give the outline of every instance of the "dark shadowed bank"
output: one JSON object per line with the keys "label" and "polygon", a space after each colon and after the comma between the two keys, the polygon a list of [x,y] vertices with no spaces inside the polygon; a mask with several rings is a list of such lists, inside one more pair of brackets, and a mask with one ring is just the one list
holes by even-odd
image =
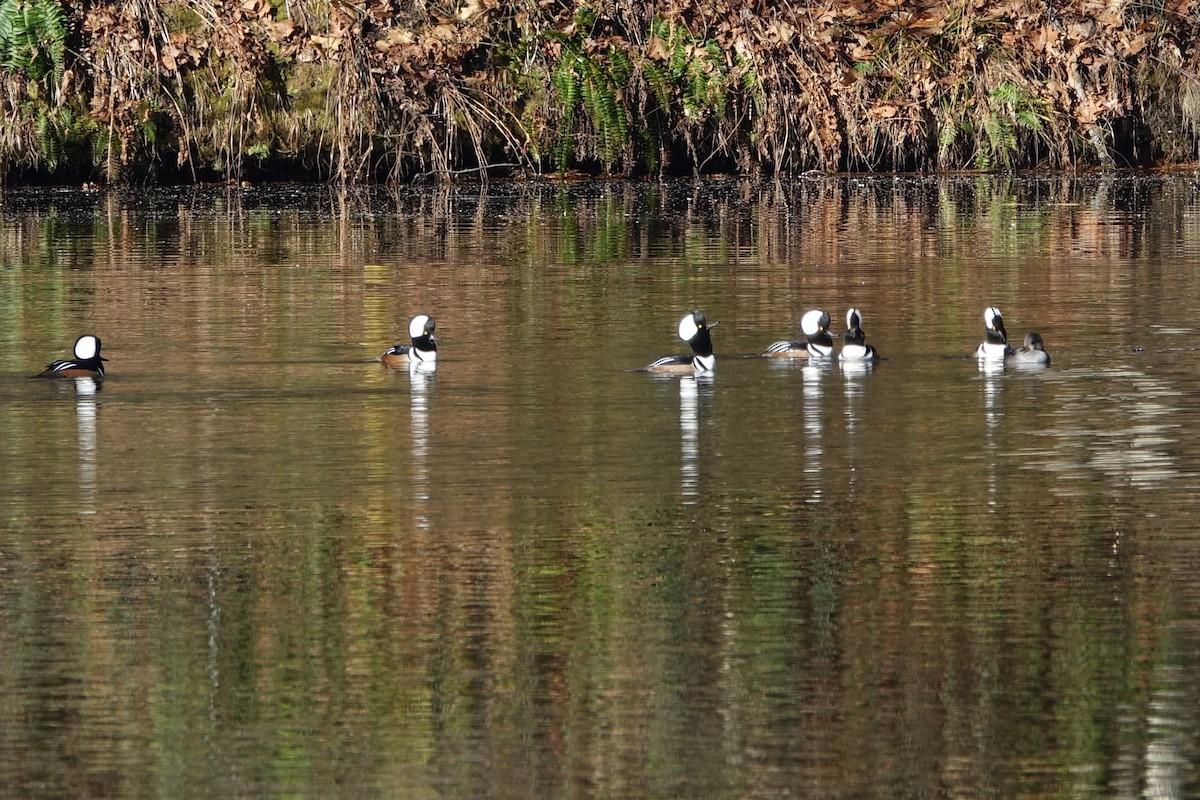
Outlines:
{"label": "dark shadowed bank", "polygon": [[802,3],[761,0],[463,0],[403,2],[399,0],[124,0],[1,0],[0,5],[0,173],[8,183],[38,181],[157,182],[296,178],[405,181],[580,171],[596,174],[735,173],[754,176],[822,171],[935,170],[1177,165],[1196,159],[1200,100],[1200,11],[1193,0],[990,0]]}

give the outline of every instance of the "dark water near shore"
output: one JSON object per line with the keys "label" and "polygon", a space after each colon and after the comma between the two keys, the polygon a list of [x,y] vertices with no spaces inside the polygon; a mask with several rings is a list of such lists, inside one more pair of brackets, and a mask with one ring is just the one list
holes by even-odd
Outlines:
{"label": "dark water near shore", "polygon": [[[0,781],[2,797],[262,796],[523,797],[1184,797],[1200,795],[1200,352],[1200,181],[1187,176],[1076,179],[840,180],[521,186],[341,196],[323,189],[129,193],[11,192],[0,205]],[[803,310],[827,307],[837,327],[848,305],[863,309],[868,338],[887,358],[869,371],[747,358],[775,339],[797,336]],[[973,358],[985,305],[1000,306],[1013,339],[1038,329],[1054,359],[1049,370],[981,372]],[[715,376],[666,380],[627,370],[687,347],[674,338],[677,321],[691,307],[717,320]],[[441,359],[435,374],[387,372],[371,361],[423,310],[437,317]],[[27,380],[86,331],[102,336],[110,374],[101,384]]]}

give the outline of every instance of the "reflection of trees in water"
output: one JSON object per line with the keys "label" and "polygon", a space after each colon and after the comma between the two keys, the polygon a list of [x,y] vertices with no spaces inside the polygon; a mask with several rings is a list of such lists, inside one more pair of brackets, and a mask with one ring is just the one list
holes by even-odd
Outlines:
{"label": "reflection of trees in water", "polygon": [[[37,762],[16,777],[100,776],[96,786],[174,786],[219,797],[252,792],[282,774],[296,787],[328,777],[349,791],[415,786],[413,793],[554,795],[569,780],[585,794],[759,794],[872,795],[883,781],[899,795],[1054,794],[1074,780],[1083,790],[1194,786],[1197,691],[1187,620],[1197,618],[1194,511],[1169,492],[1191,440],[1177,422],[1189,403],[1167,380],[1137,369],[1059,370],[995,382],[992,462],[981,466],[976,438],[954,451],[952,467],[926,457],[982,431],[979,392],[915,398],[885,380],[911,366],[897,359],[862,380],[843,372],[787,382],[787,405],[742,405],[740,380],[758,380],[760,363],[722,372],[722,402],[708,406],[698,384],[663,388],[654,409],[609,406],[618,398],[596,388],[597,360],[570,335],[540,337],[546,371],[520,370],[523,331],[558,332],[582,319],[603,345],[629,334],[626,299],[658,285],[725,292],[753,334],[753,309],[790,307],[794,298],[848,288],[841,270],[874,259],[911,277],[913,307],[887,309],[872,339],[901,341],[898,331],[957,314],[939,302],[1004,282],[971,267],[980,252],[1001,276],[1018,257],[1041,259],[1058,303],[1103,289],[1113,319],[1134,317],[1142,278],[1193,290],[1175,261],[1137,272],[1104,264],[1110,253],[1137,259],[1169,246],[1165,232],[1125,213],[1143,199],[1101,183],[990,179],[943,182],[813,180],[785,186],[509,188],[385,199],[381,214],[355,197],[305,210],[300,198],[268,208],[237,192],[223,210],[213,201],[178,198],[172,212],[143,216],[110,197],[96,216],[41,214],[0,218],[0,248],[17,278],[51,299],[12,307],[10,337],[29,336],[45,316],[58,326],[81,297],[139,297],[140,303],[93,304],[115,326],[207,353],[231,346],[226,324],[261,334],[263,317],[292,321],[253,346],[263,359],[238,375],[240,395],[205,394],[206,420],[165,418],[143,401],[109,405],[93,440],[83,395],[58,421],[78,423],[79,481],[105,503],[104,512],[62,534],[26,536],[36,512],[67,517],[76,498],[45,498],[41,480],[13,484],[32,500],[6,523],[0,642],[13,711],[0,744]],[[307,316],[374,356],[418,303],[458,309],[436,407],[407,379],[325,361],[295,380],[295,395],[265,396],[247,374],[327,342],[295,322]],[[1147,184],[1166,224],[1195,225],[1195,205],[1169,183]],[[1039,386],[1042,430],[1016,418],[1022,391]],[[5,425],[6,454],[36,447],[35,425]],[[1040,320],[1042,285],[1021,294],[1020,319]],[[770,460],[766,481],[743,493],[736,473]],[[984,469],[1007,504],[981,516]],[[962,314],[964,356],[978,338],[978,303]],[[332,371],[335,379],[336,409],[307,390]],[[137,368],[125,360],[111,385],[129,394]],[[713,477],[681,512],[676,489]],[[156,487],[151,508],[127,489],[140,480]],[[177,775],[153,754],[184,753]],[[849,463],[859,483],[832,480]],[[651,466],[619,460],[644,449]],[[943,365],[978,378],[967,361]],[[181,331],[162,327],[165,305]],[[814,488],[822,503],[793,502]]]}

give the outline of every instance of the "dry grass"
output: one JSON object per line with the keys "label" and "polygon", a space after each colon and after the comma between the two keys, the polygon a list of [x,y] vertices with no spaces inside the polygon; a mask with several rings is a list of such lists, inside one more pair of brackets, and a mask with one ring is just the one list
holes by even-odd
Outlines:
{"label": "dry grass", "polygon": [[0,167],[103,175],[112,181],[219,176],[236,182],[264,163],[294,164],[341,182],[486,174],[500,164],[524,174],[575,168],[619,174],[722,170],[750,175],[849,170],[949,170],[1144,164],[1195,160],[1200,136],[1200,14],[1189,0],[1147,4],[1031,0],[879,3],[841,0],[805,5],[742,0],[558,3],[461,0],[410,5],[400,11],[388,0],[336,3],[320,0],[130,0],[71,4],[70,30],[77,39],[58,78],[9,69],[0,85]]}

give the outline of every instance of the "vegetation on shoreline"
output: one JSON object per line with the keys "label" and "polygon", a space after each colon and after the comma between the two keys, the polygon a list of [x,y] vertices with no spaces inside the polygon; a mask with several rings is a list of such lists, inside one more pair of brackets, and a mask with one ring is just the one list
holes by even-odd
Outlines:
{"label": "vegetation on shoreline", "polygon": [[740,0],[630,2],[626,0],[446,0],[418,3],[393,0],[81,0],[0,0],[0,175],[9,180],[140,182],[308,177],[341,181],[449,179],[457,175],[536,174],[573,170],[616,175],[722,172],[761,176],[823,171],[1002,169],[1177,164],[1195,160],[1200,139],[1200,6],[1191,0],[1139,3],[1090,0],[910,0],[888,4],[857,0],[803,5]]}

